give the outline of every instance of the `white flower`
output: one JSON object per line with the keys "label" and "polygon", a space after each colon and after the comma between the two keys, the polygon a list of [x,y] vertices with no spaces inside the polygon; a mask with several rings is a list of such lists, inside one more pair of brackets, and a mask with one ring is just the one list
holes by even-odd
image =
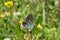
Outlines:
{"label": "white flower", "polygon": [[17,16],[21,14],[19,11],[18,12],[14,12],[13,15],[13,16]]}
{"label": "white flower", "polygon": [[28,0],[31,2],[35,2],[35,0]]}
{"label": "white flower", "polygon": [[9,16],[7,15],[11,15],[11,12],[7,11],[6,10],[5,15]]}
{"label": "white flower", "polygon": [[11,40],[11,38],[4,38],[4,40]]}
{"label": "white flower", "polygon": [[56,0],[55,3],[55,5],[58,5],[59,2]]}

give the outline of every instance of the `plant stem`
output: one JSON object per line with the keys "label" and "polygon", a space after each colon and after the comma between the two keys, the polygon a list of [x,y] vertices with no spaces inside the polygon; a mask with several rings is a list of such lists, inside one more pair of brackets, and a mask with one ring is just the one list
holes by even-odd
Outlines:
{"label": "plant stem", "polygon": [[33,30],[29,31],[30,40],[32,40],[32,31]]}

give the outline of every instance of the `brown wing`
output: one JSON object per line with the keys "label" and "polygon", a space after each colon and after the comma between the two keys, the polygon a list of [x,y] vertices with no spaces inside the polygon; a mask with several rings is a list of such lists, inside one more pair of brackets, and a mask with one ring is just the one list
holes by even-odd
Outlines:
{"label": "brown wing", "polygon": [[26,20],[27,24],[33,24],[33,16],[34,15],[30,14],[26,17]]}

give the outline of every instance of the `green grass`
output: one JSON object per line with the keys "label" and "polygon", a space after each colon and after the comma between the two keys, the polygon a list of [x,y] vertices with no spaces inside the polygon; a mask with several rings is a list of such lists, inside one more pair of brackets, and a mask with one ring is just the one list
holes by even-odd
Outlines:
{"label": "green grass", "polygon": [[[3,0],[3,1],[0,0],[1,5],[0,5],[0,16],[1,16],[1,14],[4,14],[5,16],[4,17],[0,18],[0,40],[4,40],[4,38],[11,38],[11,40],[23,40],[23,36],[25,36],[25,40],[30,40],[31,38],[30,38],[30,35],[28,29],[23,29],[23,31],[21,31],[20,27],[21,25],[19,24],[19,21],[20,19],[24,19],[27,15],[31,13],[33,15],[33,21],[34,21],[34,28],[32,29],[32,40],[60,40],[60,14],[59,14],[60,12],[59,12],[60,10],[59,9],[60,9],[60,3],[56,5],[55,5],[55,1],[54,0],[47,0],[45,1],[45,13],[47,14],[45,16],[47,16],[45,17],[46,19],[45,19],[45,23],[43,22],[43,7],[42,7],[42,1],[41,0],[34,0],[32,1],[32,0],[29,1],[29,0],[15,0],[15,3],[14,4],[16,4],[16,5],[13,5],[12,7],[7,9],[7,7],[3,4],[5,1],[9,1],[9,0]],[[40,23],[42,25],[43,29],[39,29],[39,28],[37,28],[37,25]],[[13,15],[14,12],[20,12],[22,14],[15,16]],[[11,15],[10,16],[9,15],[8,16],[5,14],[6,11],[10,11],[11,12]],[[17,3],[17,4],[16,3]]]}

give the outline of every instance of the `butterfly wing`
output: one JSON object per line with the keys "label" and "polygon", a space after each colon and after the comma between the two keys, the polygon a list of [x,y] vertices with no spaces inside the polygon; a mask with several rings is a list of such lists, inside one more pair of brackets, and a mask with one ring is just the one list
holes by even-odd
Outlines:
{"label": "butterfly wing", "polygon": [[26,21],[28,25],[29,24],[32,25],[33,23],[33,16],[34,15],[30,14],[26,17]]}
{"label": "butterfly wing", "polygon": [[33,27],[33,16],[34,15],[30,14],[26,17],[26,23],[28,24],[27,27],[27,28],[32,29]]}

